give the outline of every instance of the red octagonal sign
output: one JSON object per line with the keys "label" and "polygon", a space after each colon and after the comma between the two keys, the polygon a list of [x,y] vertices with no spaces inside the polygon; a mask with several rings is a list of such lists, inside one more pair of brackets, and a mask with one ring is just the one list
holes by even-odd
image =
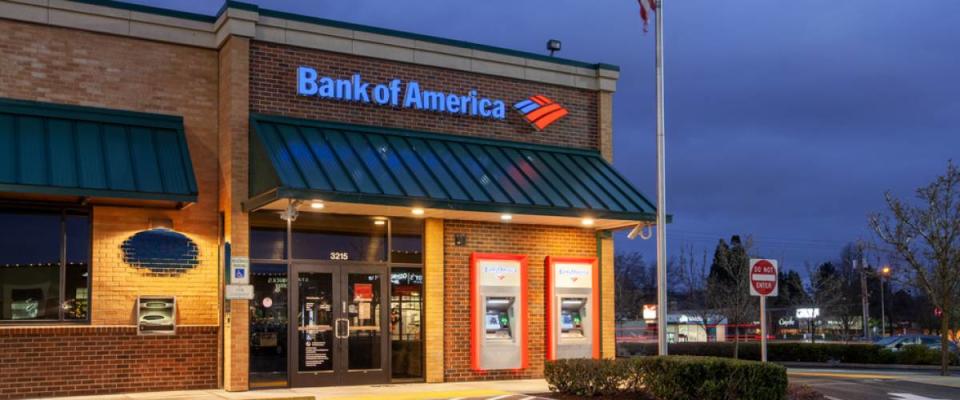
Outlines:
{"label": "red octagonal sign", "polygon": [[778,269],[776,260],[766,259],[750,259],[750,289],[751,295],[758,296],[777,296],[778,288]]}

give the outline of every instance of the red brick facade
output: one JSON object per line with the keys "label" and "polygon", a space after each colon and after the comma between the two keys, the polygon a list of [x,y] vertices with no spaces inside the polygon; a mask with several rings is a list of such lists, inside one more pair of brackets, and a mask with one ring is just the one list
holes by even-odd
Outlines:
{"label": "red brick facade", "polygon": [[[545,257],[550,256],[577,257],[597,257],[597,241],[594,230],[589,229],[549,226],[519,225],[447,220],[444,225],[444,287],[445,299],[444,320],[445,354],[444,359],[445,381],[456,381],[499,379],[542,378],[545,356]],[[474,252],[519,254],[528,256],[528,342],[529,368],[521,371],[502,370],[479,373],[470,369],[470,325],[469,300],[471,280],[470,273],[470,255]],[[466,234],[466,246],[456,246],[453,241],[456,234]]]}
{"label": "red brick facade", "polygon": [[[125,207],[92,207],[91,299],[90,326],[13,327],[0,325],[0,399],[218,387],[219,278],[218,255],[218,177],[217,156],[218,66],[216,50],[198,48],[0,19],[0,97],[182,116],[199,192],[198,202],[183,210]],[[149,228],[151,218],[170,219],[175,229],[187,235],[200,246],[201,265],[179,276],[146,275],[123,262],[120,244],[132,234]],[[138,295],[177,295],[179,332],[174,337],[154,338],[136,336],[135,302]]]}
{"label": "red brick facade", "polygon": [[[529,82],[433,67],[381,60],[263,42],[253,41],[251,45],[250,104],[252,112],[349,123],[455,134],[478,137],[590,149],[599,149],[598,92]],[[302,65],[313,67],[322,75],[346,79],[359,71],[366,82],[381,83],[396,79],[419,82],[422,89],[464,94],[475,88],[481,96],[502,99],[506,102],[506,120],[501,121],[463,115],[453,115],[413,109],[397,109],[386,106],[339,101],[296,95],[296,68]],[[556,101],[569,110],[569,114],[541,132],[535,131],[511,106],[517,102],[536,94],[542,94]]]}
{"label": "red brick facade", "polygon": [[218,331],[216,327],[198,327],[180,326],[176,336],[137,336],[136,327],[110,327],[67,326],[63,327],[21,327],[0,329],[0,399],[16,399],[48,396],[89,395],[141,391],[147,386],[152,390],[179,390],[217,387],[217,349]]}

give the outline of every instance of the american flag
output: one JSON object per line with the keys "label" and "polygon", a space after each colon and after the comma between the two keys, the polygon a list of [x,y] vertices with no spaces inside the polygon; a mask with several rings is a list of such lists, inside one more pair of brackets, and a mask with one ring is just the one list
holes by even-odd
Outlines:
{"label": "american flag", "polygon": [[638,0],[640,7],[640,15],[643,21],[644,27],[643,26],[644,32],[647,32],[649,22],[650,14],[656,12],[657,8],[657,0]]}

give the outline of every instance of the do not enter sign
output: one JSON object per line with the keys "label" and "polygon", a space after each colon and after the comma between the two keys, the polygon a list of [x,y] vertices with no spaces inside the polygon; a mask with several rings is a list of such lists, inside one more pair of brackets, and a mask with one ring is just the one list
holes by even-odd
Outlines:
{"label": "do not enter sign", "polygon": [[767,259],[750,259],[750,294],[754,296],[777,296],[778,292],[778,273],[777,260]]}

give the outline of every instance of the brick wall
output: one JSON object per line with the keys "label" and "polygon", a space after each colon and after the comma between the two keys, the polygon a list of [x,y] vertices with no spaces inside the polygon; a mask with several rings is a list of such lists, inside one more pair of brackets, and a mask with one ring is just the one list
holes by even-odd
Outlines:
{"label": "brick wall", "polygon": [[217,387],[217,327],[179,327],[176,336],[137,336],[136,327],[106,327],[68,326],[64,327],[21,327],[0,329],[0,399],[15,399],[33,397],[87,395],[141,391],[147,387],[151,390],[185,390]]}
{"label": "brick wall", "polygon": [[[218,66],[217,51],[54,27],[0,20],[0,97],[98,107],[182,116],[199,192],[198,202],[182,211],[123,207],[94,207],[92,225],[91,326],[45,327],[32,328],[0,327],[0,398],[52,395],[217,387],[219,305],[217,157]],[[120,243],[131,235],[149,227],[150,218],[172,219],[175,228],[198,243],[201,263],[194,269],[177,276],[161,276],[133,268],[122,261]],[[134,303],[137,295],[177,295],[179,335],[167,338],[136,337]],[[192,328],[181,325],[205,325]]]}
{"label": "brick wall", "polygon": [[[591,149],[599,149],[598,103],[597,92],[439,68],[362,57],[254,41],[251,43],[250,98],[251,111],[312,119],[436,132]],[[346,79],[359,71],[366,82],[381,83],[396,79],[419,81],[422,89],[464,94],[475,88],[481,96],[504,99],[507,107],[505,121],[411,109],[396,109],[386,106],[346,102],[296,95],[296,68],[302,64],[316,68],[319,74]],[[536,94],[542,94],[562,104],[571,113],[541,132],[537,132],[512,109],[512,104]]]}
{"label": "brick wall", "polygon": [[[597,245],[595,233],[590,229],[564,227],[491,223],[447,220],[444,225],[445,299],[444,322],[445,349],[444,361],[446,381],[537,378],[542,376],[545,357],[545,276],[544,263],[546,256],[583,257],[597,257]],[[521,371],[503,370],[478,373],[470,369],[470,341],[469,300],[471,279],[469,268],[469,259],[472,252],[521,254],[528,256],[528,313],[529,368]],[[455,234],[464,234],[468,237],[466,246],[454,246]]]}
{"label": "brick wall", "polygon": [[[218,64],[216,51],[67,29],[0,20],[0,97],[110,108],[182,116],[199,192],[198,203],[181,211],[110,207],[96,207],[93,216],[93,233],[91,318],[94,325],[132,325],[135,319],[134,302],[138,294],[150,295],[169,294],[177,295],[180,306],[178,324],[218,324],[217,209],[217,94]],[[141,272],[122,262],[120,243],[135,232],[148,228],[151,216],[173,219],[175,229],[187,235],[199,245],[201,264],[194,270],[177,277],[159,277]]]}

